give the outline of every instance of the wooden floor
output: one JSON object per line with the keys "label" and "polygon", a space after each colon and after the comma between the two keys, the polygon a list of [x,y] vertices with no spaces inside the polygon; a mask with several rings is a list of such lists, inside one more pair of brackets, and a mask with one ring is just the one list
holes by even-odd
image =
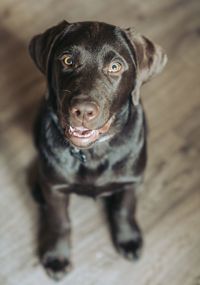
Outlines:
{"label": "wooden floor", "polygon": [[[76,196],[72,197],[71,216],[74,227],[73,234],[73,254],[74,270],[59,284],[72,285],[170,285],[200,285],[200,279],[200,79],[200,0],[150,0],[146,1],[134,0],[108,0],[104,1],[78,0],[39,0],[0,0],[0,88],[1,92],[0,109],[0,272],[0,285],[18,285],[55,284],[46,275],[37,258],[38,209],[31,196],[27,182],[27,171],[35,155],[31,134],[31,127],[45,84],[44,79],[34,66],[27,53],[27,44],[33,35],[65,18],[69,21],[90,20],[106,21],[124,27],[133,26],[159,43],[166,49],[169,59],[167,67],[161,75],[143,87],[143,100],[150,126],[149,149],[149,160],[144,188],[139,198],[138,217],[145,235],[145,249],[142,259],[135,263],[130,263],[118,256],[112,245],[101,208],[97,202]],[[88,227],[81,227],[85,222]]]}

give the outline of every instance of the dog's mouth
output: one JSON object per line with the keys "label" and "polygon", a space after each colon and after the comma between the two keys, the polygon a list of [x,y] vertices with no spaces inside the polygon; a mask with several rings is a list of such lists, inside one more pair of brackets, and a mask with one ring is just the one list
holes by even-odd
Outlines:
{"label": "dog's mouth", "polygon": [[75,146],[81,148],[86,148],[95,142],[100,138],[100,136],[108,132],[109,129],[113,120],[113,117],[112,117],[101,127],[97,129],[90,129],[86,128],[83,126],[78,127],[68,126],[70,127],[66,129],[65,134],[69,141]]}

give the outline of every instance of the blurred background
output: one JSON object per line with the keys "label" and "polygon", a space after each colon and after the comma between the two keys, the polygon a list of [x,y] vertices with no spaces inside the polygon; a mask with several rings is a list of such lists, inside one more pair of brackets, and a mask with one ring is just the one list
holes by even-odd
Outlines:
{"label": "blurred background", "polygon": [[144,187],[139,198],[138,217],[145,236],[145,248],[142,259],[134,264],[124,260],[114,251],[105,221],[98,203],[88,199],[72,196],[71,217],[73,225],[73,254],[74,270],[59,284],[88,285],[136,285],[200,285],[200,119],[200,0],[106,0],[102,1],[88,0],[39,0],[0,0],[0,178],[0,285],[16,285],[55,284],[46,275],[37,258],[38,208],[31,196],[27,181],[27,170],[36,154],[32,141],[32,124],[45,88],[45,79],[36,68],[28,55],[27,46],[31,37],[64,19],[70,22],[89,20],[102,21],[124,27],[135,26],[136,29],[164,47],[169,57],[168,64],[163,73],[142,88],[142,96],[150,128],[149,143],[149,159]]}

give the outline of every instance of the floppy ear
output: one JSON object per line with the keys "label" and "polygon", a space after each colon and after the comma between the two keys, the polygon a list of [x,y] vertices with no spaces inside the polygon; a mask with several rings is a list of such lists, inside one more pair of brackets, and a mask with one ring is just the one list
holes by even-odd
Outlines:
{"label": "floppy ear", "polygon": [[49,58],[53,47],[56,41],[62,32],[69,24],[68,22],[64,21],[62,21],[57,25],[50,28],[43,33],[35,36],[30,42],[29,47],[29,52],[33,60],[42,73],[46,74],[47,72]]}
{"label": "floppy ear", "polygon": [[137,66],[136,85],[132,93],[132,100],[134,105],[137,105],[139,103],[140,93],[140,89],[141,85],[157,74],[161,72],[167,62],[167,56],[163,50],[160,46],[150,41],[149,39],[142,35],[135,32],[135,30],[131,28],[125,30],[128,37],[132,44],[136,54],[136,60],[137,60],[136,64]]}

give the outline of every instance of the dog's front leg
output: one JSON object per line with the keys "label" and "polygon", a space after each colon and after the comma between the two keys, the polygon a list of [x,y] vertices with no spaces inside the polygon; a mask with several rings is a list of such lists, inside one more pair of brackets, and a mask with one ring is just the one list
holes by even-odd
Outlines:
{"label": "dog's front leg", "polygon": [[110,224],[113,240],[116,247],[120,254],[127,258],[131,260],[139,258],[141,251],[143,242],[142,238],[142,234],[140,229],[136,221],[135,215],[136,207],[136,198],[133,189],[129,190],[126,190],[116,193],[111,196],[105,198],[106,200],[106,205]]}
{"label": "dog's front leg", "polygon": [[41,185],[42,191],[45,201],[45,205],[42,209],[42,220],[40,238],[43,241],[40,241],[41,245],[40,251],[41,259],[42,263],[50,277],[56,280],[60,280],[71,268],[70,257],[70,222],[68,214],[69,195],[63,194],[54,189],[57,187],[54,185],[42,182]]}

